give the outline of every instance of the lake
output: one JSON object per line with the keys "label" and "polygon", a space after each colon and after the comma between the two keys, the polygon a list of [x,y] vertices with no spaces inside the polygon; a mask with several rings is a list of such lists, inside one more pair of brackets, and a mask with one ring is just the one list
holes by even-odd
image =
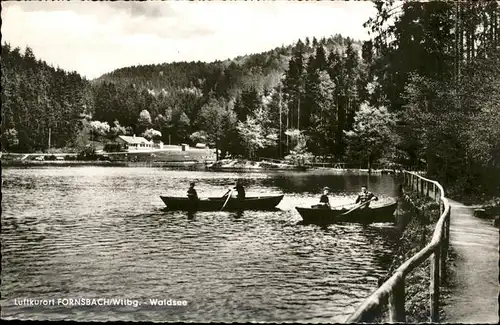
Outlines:
{"label": "lake", "polygon": [[[322,187],[329,186],[332,190],[330,205],[352,203],[362,183],[383,200],[396,196],[397,184],[392,176],[347,174],[323,171],[301,172],[215,172],[170,170],[158,168],[74,167],[49,167],[44,168],[4,168],[2,172],[2,286],[1,291],[2,319],[99,321],[272,322],[343,322],[366,297],[377,288],[377,278],[386,274],[396,245],[385,225],[336,224],[325,227],[297,224],[301,219],[294,206],[318,204]],[[248,195],[286,194],[277,211],[246,211],[241,214],[229,212],[197,212],[192,220],[183,212],[167,212],[159,195],[185,195],[191,181],[195,181],[199,196],[222,196],[238,178],[242,180]],[[155,305],[152,299],[186,301],[186,306]],[[115,298],[137,303],[113,305],[101,303],[106,299]],[[82,305],[68,304],[70,298],[79,300]],[[34,306],[35,301],[46,302],[48,306]],[[79,299],[96,299],[92,304]]]}

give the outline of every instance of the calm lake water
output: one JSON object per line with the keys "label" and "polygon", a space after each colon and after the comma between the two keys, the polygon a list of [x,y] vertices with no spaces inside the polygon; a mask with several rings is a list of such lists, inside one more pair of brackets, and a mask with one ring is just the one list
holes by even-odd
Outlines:
{"label": "calm lake water", "polygon": [[[322,187],[328,186],[332,188],[331,205],[351,203],[361,184],[365,184],[382,199],[396,196],[396,184],[391,176],[346,175],[324,172],[270,172],[242,173],[183,171],[149,168],[71,167],[49,168],[4,168],[2,172],[2,280],[1,293],[2,317],[8,319],[109,321],[114,320],[137,321],[270,322],[342,322],[377,286],[377,278],[386,274],[395,244],[388,234],[387,225],[364,226],[352,224],[333,225],[326,227],[296,225],[301,219],[294,207],[298,205],[307,206],[318,202]],[[190,181],[195,181],[199,197],[222,195],[238,179],[243,179],[248,195],[285,193],[285,197],[278,207],[280,211],[264,212],[245,211],[241,216],[230,212],[201,212],[189,221],[186,212],[166,212],[159,195],[185,195]],[[138,306],[74,306],[58,304],[56,300],[65,298],[123,298],[138,301]],[[45,306],[18,305],[21,299],[55,299],[55,305]],[[149,299],[186,300],[187,306],[154,306]]]}

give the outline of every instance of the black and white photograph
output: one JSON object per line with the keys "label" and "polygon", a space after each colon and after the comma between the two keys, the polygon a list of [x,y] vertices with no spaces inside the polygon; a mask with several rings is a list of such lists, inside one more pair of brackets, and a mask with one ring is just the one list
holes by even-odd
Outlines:
{"label": "black and white photograph", "polygon": [[500,1],[66,1],[1,1],[1,320],[28,321],[207,323],[421,323],[498,324],[500,295],[499,255],[500,189]]}

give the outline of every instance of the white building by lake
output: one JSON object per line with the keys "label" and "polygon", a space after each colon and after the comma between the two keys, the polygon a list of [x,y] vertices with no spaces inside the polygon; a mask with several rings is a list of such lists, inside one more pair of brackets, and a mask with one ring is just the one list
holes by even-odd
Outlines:
{"label": "white building by lake", "polygon": [[116,142],[120,144],[124,150],[129,151],[127,152],[138,151],[144,151],[153,150],[155,147],[155,143],[144,138],[145,137],[133,136],[125,136],[121,135],[116,138]]}

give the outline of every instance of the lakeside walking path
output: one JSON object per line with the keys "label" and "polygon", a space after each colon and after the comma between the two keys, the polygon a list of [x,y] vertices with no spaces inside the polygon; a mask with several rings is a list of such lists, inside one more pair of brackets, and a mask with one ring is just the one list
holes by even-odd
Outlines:
{"label": "lakeside walking path", "polygon": [[498,307],[499,287],[499,230],[492,225],[492,220],[485,220],[474,217],[474,209],[453,200],[449,200],[451,207],[450,243],[456,253],[455,265],[450,265],[454,272],[454,285],[443,309],[446,315],[446,323],[499,323]]}

